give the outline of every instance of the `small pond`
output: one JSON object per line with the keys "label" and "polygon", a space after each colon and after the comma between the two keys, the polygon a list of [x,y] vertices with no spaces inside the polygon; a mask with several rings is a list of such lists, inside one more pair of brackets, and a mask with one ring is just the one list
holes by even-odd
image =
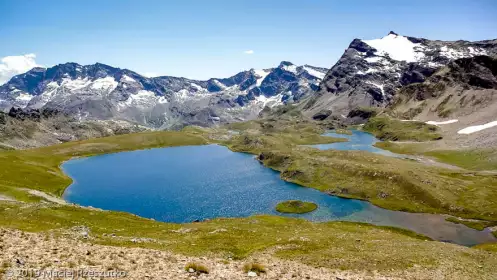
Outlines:
{"label": "small pond", "polygon": [[343,134],[339,134],[332,131],[326,133],[322,136],[328,136],[338,138],[345,138],[349,141],[345,142],[340,142],[328,144],[324,144],[312,145],[312,146],[322,150],[334,149],[335,150],[357,150],[370,152],[380,154],[387,156],[403,158],[408,156],[394,153],[373,146],[376,142],[382,142],[373,135],[369,133],[357,130],[349,130],[353,133],[351,135]]}

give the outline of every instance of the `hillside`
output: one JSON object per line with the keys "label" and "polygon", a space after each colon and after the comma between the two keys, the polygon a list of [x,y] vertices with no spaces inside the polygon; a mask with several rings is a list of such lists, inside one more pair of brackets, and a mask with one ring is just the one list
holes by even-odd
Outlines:
{"label": "hillside", "polygon": [[423,121],[438,125],[445,135],[450,146],[467,147],[491,147],[496,145],[497,127],[491,126],[497,119],[496,113],[497,109],[497,59],[487,56],[478,56],[470,58],[463,58],[454,61],[439,70],[422,83],[411,84],[399,90],[388,110],[390,114],[399,118]]}
{"label": "hillside", "polygon": [[[336,140],[319,136],[321,124],[289,119],[285,121],[239,123],[230,128],[239,130],[242,134],[233,136],[228,130],[188,128],[180,132],[149,132],[73,142],[25,151],[3,151],[0,157],[3,163],[2,181],[0,205],[1,246],[0,259],[2,266],[0,274],[23,269],[93,269],[97,271],[125,271],[139,280],[144,269],[150,269],[149,278],[171,277],[187,280],[197,273],[188,273],[185,268],[190,261],[205,266],[210,273],[198,275],[199,279],[216,279],[228,276],[233,279],[249,277],[243,268],[246,264],[259,263],[267,270],[260,278],[276,279],[289,278],[326,279],[337,277],[344,279],[432,279],[433,274],[450,279],[495,279],[496,255],[492,243],[474,248],[434,241],[406,230],[346,222],[315,223],[300,219],[271,216],[254,216],[246,218],[220,218],[202,222],[178,224],[158,222],[129,214],[65,204],[56,199],[70,183],[70,179],[59,168],[61,162],[71,158],[139,149],[218,143],[230,145],[232,149],[264,154],[261,160],[267,165],[282,171],[282,178],[323,190],[339,187],[352,179],[367,182],[375,173],[379,184],[358,184],[347,192],[336,195],[355,197],[363,195],[388,207],[408,207],[412,209],[451,212],[465,215],[480,216],[494,205],[480,201],[464,201],[468,190],[460,187],[457,196],[440,195],[452,191],[442,182],[447,180],[454,184],[493,183],[494,179],[481,174],[467,177],[447,170],[431,169],[414,162],[366,154],[316,150],[298,145]],[[307,176],[319,170],[324,174],[343,174],[339,181],[319,176]],[[388,196],[373,196],[387,181],[391,189]],[[422,175],[425,180],[414,185],[410,178]],[[358,158],[365,159],[369,164],[358,164]],[[415,167],[421,174],[411,174]],[[295,166],[300,172],[291,169],[292,161]],[[315,164],[315,158],[320,158],[321,164]],[[462,204],[469,208],[456,207]],[[429,181],[437,182],[434,187]],[[321,181],[308,181],[313,178]]]}
{"label": "hillside", "polygon": [[122,121],[107,120],[103,121],[97,120],[93,120],[83,121],[64,113],[54,109],[20,109],[11,108],[8,113],[0,112],[0,149],[8,150],[11,149],[23,149],[51,145],[72,141],[88,139],[143,131],[148,129],[146,127],[135,125]]}
{"label": "hillside", "polygon": [[404,36],[391,32],[386,36],[380,39],[368,40],[355,39],[349,46],[339,60],[328,72],[321,83],[318,92],[307,100],[302,106],[303,111],[309,116],[313,116],[321,111],[326,110],[337,117],[346,116],[352,110],[359,107],[388,107],[393,101],[397,91],[401,88],[410,84],[423,82],[437,71],[457,59],[472,57],[479,55],[497,55],[497,40],[490,40],[473,42],[465,41],[442,41]]}

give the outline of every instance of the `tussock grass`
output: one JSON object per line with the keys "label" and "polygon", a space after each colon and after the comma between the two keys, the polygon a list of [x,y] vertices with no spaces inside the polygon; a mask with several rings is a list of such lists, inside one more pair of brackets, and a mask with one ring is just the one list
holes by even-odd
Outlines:
{"label": "tussock grass", "polygon": [[267,270],[266,269],[264,265],[257,263],[246,263],[243,268],[243,270],[246,274],[247,273],[251,271],[257,273],[257,275],[260,275],[262,273],[266,273]]}
{"label": "tussock grass", "polygon": [[199,274],[208,274],[209,272],[209,270],[205,265],[191,262],[185,266],[185,271],[189,272],[190,268],[191,269],[195,270],[193,271]]}

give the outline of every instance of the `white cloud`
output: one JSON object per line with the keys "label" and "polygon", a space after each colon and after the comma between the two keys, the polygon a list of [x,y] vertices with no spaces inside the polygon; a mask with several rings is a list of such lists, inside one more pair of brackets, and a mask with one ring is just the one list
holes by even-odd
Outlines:
{"label": "white cloud", "polygon": [[249,55],[254,54],[254,51],[252,50],[246,50],[248,51],[244,51],[244,53]]}
{"label": "white cloud", "polygon": [[36,56],[35,54],[24,54],[26,55],[14,56],[9,56],[3,57],[0,61],[1,61],[0,66],[0,85],[4,84],[14,76],[20,74],[24,73],[30,70],[35,67],[39,67],[35,60]]}

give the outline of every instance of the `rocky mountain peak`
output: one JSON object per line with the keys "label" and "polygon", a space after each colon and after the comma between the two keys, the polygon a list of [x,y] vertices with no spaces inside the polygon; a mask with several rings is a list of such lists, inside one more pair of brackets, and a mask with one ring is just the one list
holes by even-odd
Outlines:
{"label": "rocky mountain peak", "polygon": [[306,107],[310,114],[326,109],[332,111],[334,115],[346,115],[351,110],[358,107],[383,107],[389,105],[398,88],[413,83],[420,83],[424,81],[439,69],[460,58],[497,54],[497,42],[493,40],[472,42],[466,41],[440,41],[404,36],[391,32],[383,38],[369,40],[355,39],[339,60],[330,70],[321,83],[319,93],[314,97],[310,99]]}
{"label": "rocky mountain peak", "polygon": [[291,66],[295,65],[291,62],[287,61],[282,61],[279,65],[278,67],[280,68],[286,66]]}

